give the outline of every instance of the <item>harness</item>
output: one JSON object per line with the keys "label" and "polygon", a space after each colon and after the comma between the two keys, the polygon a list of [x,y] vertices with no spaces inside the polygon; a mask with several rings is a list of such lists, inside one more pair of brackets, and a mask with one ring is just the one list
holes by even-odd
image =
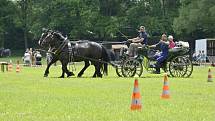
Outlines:
{"label": "harness", "polygon": [[[65,38],[61,44],[56,50],[54,49],[56,48],[49,49],[48,53],[50,53],[56,56],[59,56],[62,51],[63,53],[63,50],[66,46],[67,44],[68,48],[68,52],[69,64],[68,62],[69,66],[69,70],[70,69],[70,65],[74,66],[72,67],[72,71],[75,71],[76,70],[74,60],[73,62],[74,58],[74,54],[73,50],[74,46],[71,46],[76,44],[74,43],[69,41],[69,39]],[[55,50],[54,53],[53,50]]]}
{"label": "harness", "polygon": [[54,54],[58,56],[62,51],[63,48],[67,45],[69,45],[67,44],[71,42],[66,38],[65,38],[62,43],[53,53]]}

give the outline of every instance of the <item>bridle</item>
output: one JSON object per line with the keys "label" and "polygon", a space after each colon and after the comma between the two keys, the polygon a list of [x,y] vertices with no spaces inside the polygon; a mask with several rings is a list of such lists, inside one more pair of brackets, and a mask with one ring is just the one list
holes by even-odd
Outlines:
{"label": "bridle", "polygon": [[[41,37],[42,41],[42,42],[41,44],[41,40],[39,41],[39,45],[41,45],[43,43],[45,43],[45,44],[49,42],[44,42],[44,40],[45,40],[53,34],[49,34],[51,33],[49,31],[45,38],[42,39]],[[42,37],[44,34],[43,32]]]}
{"label": "bridle", "polygon": [[[51,48],[50,43],[49,44],[49,45],[51,49],[48,50],[52,52],[51,53],[55,55],[59,55],[63,50],[63,48],[67,45],[68,45],[69,41],[66,36],[60,45],[56,50],[55,49],[56,48]],[[55,32],[51,32],[53,33],[49,33],[43,40],[45,40],[50,37],[50,39],[54,39],[54,34],[59,34]],[[53,50],[55,50],[54,53]]]}

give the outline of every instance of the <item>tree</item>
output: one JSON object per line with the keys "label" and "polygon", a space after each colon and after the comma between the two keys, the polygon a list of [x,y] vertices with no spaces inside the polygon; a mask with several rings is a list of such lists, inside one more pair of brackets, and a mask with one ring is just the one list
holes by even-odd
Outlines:
{"label": "tree", "polygon": [[[46,28],[61,31],[64,35],[68,35],[71,40],[84,39],[97,40],[102,41],[106,41],[123,40],[122,35],[119,33],[122,32],[131,37],[137,35],[137,30],[140,25],[146,26],[148,33],[152,36],[160,36],[164,32],[170,33],[174,33],[172,26],[173,20],[178,14],[178,8],[180,5],[180,0],[113,0],[4,0],[0,2],[0,12],[3,14],[0,14],[0,32],[5,34],[0,34],[1,38],[8,41],[3,41],[8,47],[18,49],[23,49],[29,47],[35,47],[39,37],[40,37],[42,32],[42,28]],[[182,0],[187,1],[189,0]]]}
{"label": "tree", "polygon": [[196,1],[186,0],[182,0],[181,3],[182,5],[179,10],[179,17],[175,18],[174,21],[173,28],[174,30],[178,35],[187,37],[192,38],[200,38],[211,37],[215,37],[215,21],[214,23],[215,19],[215,1],[213,0],[200,0]]}
{"label": "tree", "polygon": [[17,28],[15,24],[14,25],[15,19],[14,19],[15,17],[16,7],[14,3],[10,1],[5,0],[1,0],[0,3],[0,47],[5,47],[5,46],[7,47],[9,41],[8,37],[11,36],[11,31],[16,30]]}

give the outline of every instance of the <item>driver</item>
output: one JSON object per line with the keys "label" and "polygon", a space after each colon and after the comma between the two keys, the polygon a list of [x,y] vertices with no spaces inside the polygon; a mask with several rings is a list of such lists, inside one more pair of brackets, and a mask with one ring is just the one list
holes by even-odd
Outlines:
{"label": "driver", "polygon": [[144,26],[140,26],[139,35],[138,37],[132,39],[128,39],[128,43],[129,41],[131,43],[129,47],[128,53],[127,54],[131,57],[135,56],[136,54],[136,50],[138,47],[142,47],[142,46],[147,44],[148,39],[147,38],[147,33],[145,31],[145,27]]}
{"label": "driver", "polygon": [[169,43],[167,40],[167,38],[166,34],[163,34],[160,41],[156,44],[154,45],[148,46],[151,47],[155,47],[159,46],[159,47],[161,51],[159,54],[155,54],[154,57],[156,60],[157,61],[155,66],[156,70],[154,73],[156,74],[160,74],[160,69],[162,62],[164,62],[168,56],[168,51],[169,47],[168,49]]}

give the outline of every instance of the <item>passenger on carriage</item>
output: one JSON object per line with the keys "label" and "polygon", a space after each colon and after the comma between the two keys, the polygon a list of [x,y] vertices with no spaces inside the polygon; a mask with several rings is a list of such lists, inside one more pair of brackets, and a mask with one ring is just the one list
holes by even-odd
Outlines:
{"label": "passenger on carriage", "polygon": [[168,36],[169,44],[169,49],[171,49],[175,47],[175,44],[173,40],[173,36],[171,35]]}
{"label": "passenger on carriage", "polygon": [[140,26],[139,35],[138,37],[132,39],[128,39],[128,43],[129,41],[131,43],[128,50],[127,54],[131,57],[135,56],[137,51],[138,46],[139,47],[143,47],[142,46],[147,44],[148,38],[147,37],[147,33],[145,31],[145,27],[144,26]]}
{"label": "passenger on carriage", "polygon": [[155,54],[154,57],[155,58],[157,62],[156,61],[156,65],[153,66],[157,69],[156,70],[154,73],[156,74],[160,74],[160,69],[162,65],[162,64],[167,58],[168,57],[169,43],[167,40],[167,38],[166,34],[163,34],[160,41],[156,44],[154,45],[148,46],[150,47],[154,47],[152,48],[159,46],[161,51],[159,54]]}

